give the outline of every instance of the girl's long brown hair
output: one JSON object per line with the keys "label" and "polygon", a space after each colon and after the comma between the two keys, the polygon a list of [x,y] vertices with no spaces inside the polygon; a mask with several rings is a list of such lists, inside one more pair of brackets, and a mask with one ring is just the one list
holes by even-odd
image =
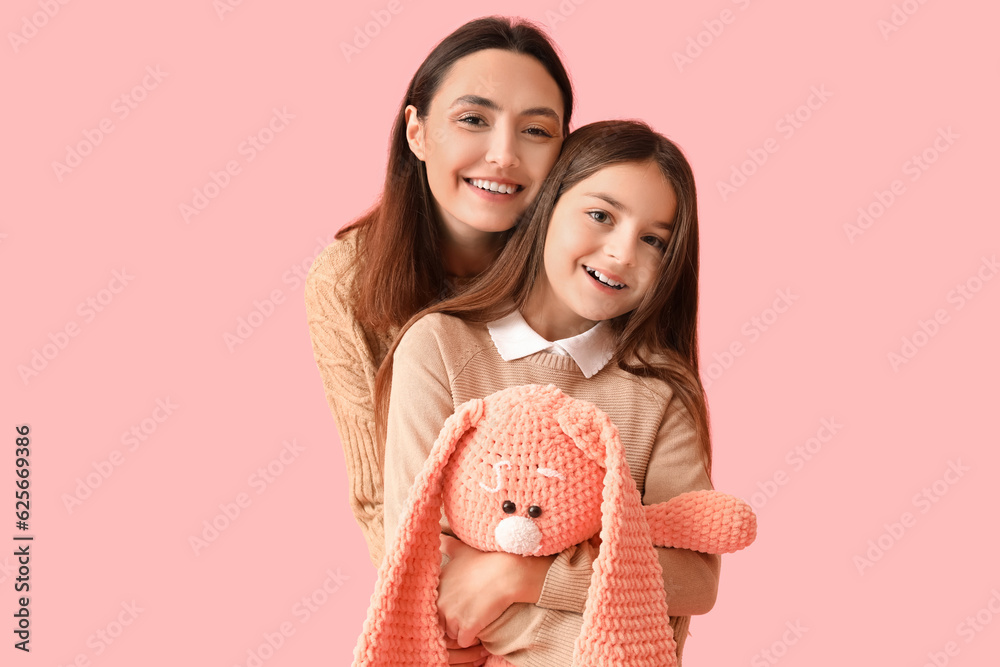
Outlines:
{"label": "girl's long brown hair", "polygon": [[[689,164],[678,146],[639,121],[603,121],[580,127],[569,136],[536,201],[528,207],[496,262],[459,295],[424,309],[405,324],[396,342],[417,319],[429,313],[444,313],[472,322],[491,322],[524,306],[537,276],[543,269],[542,259],[549,220],[562,193],[605,167],[625,163],[655,163],[672,186],[678,203],[673,226],[654,284],[634,310],[609,321],[616,338],[614,363],[631,374],[663,380],[671,386],[693,418],[709,474],[712,460],[705,392],[700,380],[697,335],[699,248],[695,181]],[[395,343],[377,373],[375,400],[377,428],[380,441],[384,442]]]}
{"label": "girl's long brown hair", "polygon": [[[417,70],[400,105],[392,130],[385,182],[380,200],[363,216],[337,233],[338,238],[351,228],[359,232],[356,272],[355,315],[365,329],[384,331],[403,325],[416,312],[438,298],[444,290],[446,276],[441,257],[439,225],[427,183],[424,164],[413,155],[407,142],[405,112],[407,105],[415,106],[419,118],[425,118],[433,97],[453,64],[461,58],[481,50],[498,49],[531,56],[541,63],[559,86],[563,101],[563,136],[568,135],[573,102],[572,86],[568,75],[551,42],[539,28],[525,20],[494,16],[475,20],[460,27],[435,47]],[[511,235],[509,230],[498,239],[501,244]]]}

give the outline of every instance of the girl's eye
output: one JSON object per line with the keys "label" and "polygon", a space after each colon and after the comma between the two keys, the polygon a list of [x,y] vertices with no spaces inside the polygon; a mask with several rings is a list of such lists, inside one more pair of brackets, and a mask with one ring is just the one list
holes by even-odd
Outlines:
{"label": "girl's eye", "polygon": [[665,249],[665,242],[657,236],[653,235],[645,236],[642,240],[651,246],[659,250]]}
{"label": "girl's eye", "polygon": [[610,217],[607,212],[599,210],[587,211],[588,215],[597,222],[601,223],[605,223],[610,221]]}

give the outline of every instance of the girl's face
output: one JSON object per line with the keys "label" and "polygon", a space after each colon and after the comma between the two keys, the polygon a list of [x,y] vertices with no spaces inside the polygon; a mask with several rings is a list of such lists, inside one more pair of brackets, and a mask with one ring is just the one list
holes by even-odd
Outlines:
{"label": "girl's face", "polygon": [[487,49],[463,57],[452,65],[427,109],[418,110],[426,115],[422,120],[412,105],[406,108],[407,136],[411,150],[425,164],[428,182],[439,217],[454,238],[473,239],[478,233],[504,231],[513,227],[519,215],[535,197],[558,156],[562,142],[563,100],[558,86],[542,65],[532,57],[497,49]]}
{"label": "girl's face", "polygon": [[617,164],[604,168],[567,190],[556,203],[549,223],[543,255],[543,270],[528,300],[533,312],[540,313],[548,332],[538,332],[551,341],[586,331],[597,322],[625,314],[637,307],[645,294],[656,283],[657,271],[672,227],[677,205],[674,189],[655,162]]}

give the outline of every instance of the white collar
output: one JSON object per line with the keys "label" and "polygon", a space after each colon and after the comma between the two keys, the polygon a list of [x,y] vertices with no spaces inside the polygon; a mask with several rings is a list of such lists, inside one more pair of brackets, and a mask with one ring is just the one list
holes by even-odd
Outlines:
{"label": "white collar", "polygon": [[601,370],[613,356],[613,334],[605,321],[601,321],[590,329],[578,335],[552,342],[546,340],[529,326],[519,311],[515,310],[508,315],[487,325],[495,347],[503,360],[508,361],[522,358],[541,351],[546,351],[571,356],[583,373],[586,378],[590,378]]}

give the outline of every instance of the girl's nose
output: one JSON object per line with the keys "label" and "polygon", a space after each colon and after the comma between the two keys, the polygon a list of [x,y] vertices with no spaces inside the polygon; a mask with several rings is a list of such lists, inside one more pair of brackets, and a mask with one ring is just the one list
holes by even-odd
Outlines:
{"label": "girl's nose", "polygon": [[635,242],[625,225],[619,224],[606,239],[605,251],[609,256],[615,259],[624,266],[632,266],[635,262]]}

